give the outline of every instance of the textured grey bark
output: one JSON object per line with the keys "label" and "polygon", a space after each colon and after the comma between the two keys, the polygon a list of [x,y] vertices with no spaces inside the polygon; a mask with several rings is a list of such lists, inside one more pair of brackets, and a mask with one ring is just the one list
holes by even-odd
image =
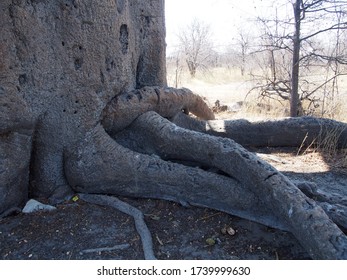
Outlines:
{"label": "textured grey bark", "polygon": [[[102,112],[111,99],[120,94],[144,86],[166,86],[165,57],[165,40],[164,1],[160,0],[141,1],[137,0],[84,0],[31,1],[21,0],[1,0],[0,5],[0,63],[1,95],[17,100],[23,100],[10,110],[21,127],[30,119],[36,126],[31,159],[30,184],[30,193],[34,196],[49,197],[53,200],[62,199],[72,192],[63,172],[63,151],[75,142],[84,137],[85,133],[97,125],[102,118]],[[1,126],[7,125],[7,113],[0,110]],[[22,109],[21,103],[26,104],[32,113],[32,118]],[[15,156],[8,158],[15,165]],[[1,183],[9,180],[6,174]],[[31,149],[27,143],[22,143],[27,149]]]}
{"label": "textured grey bark", "polygon": [[[16,209],[16,207],[25,203],[28,198],[29,167],[30,163],[32,135],[34,128],[34,123],[29,109],[23,100],[20,97],[4,94],[5,89],[1,84],[0,89],[0,151],[0,217],[3,212],[10,213],[6,210]],[[18,109],[22,114],[18,116]]]}
{"label": "textured grey bark", "polygon": [[155,111],[164,117],[169,118],[173,118],[178,112],[189,111],[199,118],[209,120],[214,119],[214,114],[201,97],[194,94],[189,90],[184,88],[180,89],[157,87],[143,87],[143,88],[122,94],[111,100],[103,112],[103,117],[102,124],[109,134],[113,135],[114,134],[130,125],[139,115],[148,111]]}
{"label": "textured grey bark", "polygon": [[[91,131],[82,142],[77,145],[75,150],[71,151],[66,157],[65,172],[70,184],[77,192],[88,193],[102,193],[117,194],[122,196],[156,198],[179,202],[183,205],[193,205],[209,207],[278,228],[288,229],[286,224],[280,219],[271,214],[265,204],[252,193],[243,187],[237,180],[209,172],[206,172],[199,168],[189,167],[179,164],[165,161],[154,155],[155,151],[150,144],[142,143],[148,155],[131,150],[119,144],[110,137],[100,125]],[[128,139],[131,144],[132,140]]]}

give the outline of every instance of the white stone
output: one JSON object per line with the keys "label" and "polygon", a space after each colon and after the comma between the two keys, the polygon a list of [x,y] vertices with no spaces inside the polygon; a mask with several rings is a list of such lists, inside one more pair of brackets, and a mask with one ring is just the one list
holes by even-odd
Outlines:
{"label": "white stone", "polygon": [[49,205],[43,204],[33,199],[30,199],[26,204],[22,211],[24,213],[30,213],[38,211],[51,211],[56,209],[56,207]]}

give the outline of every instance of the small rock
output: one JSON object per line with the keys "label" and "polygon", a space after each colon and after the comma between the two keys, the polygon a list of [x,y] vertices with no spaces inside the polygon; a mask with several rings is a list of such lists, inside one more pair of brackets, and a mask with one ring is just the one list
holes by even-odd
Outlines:
{"label": "small rock", "polygon": [[22,211],[24,213],[30,213],[38,211],[49,211],[56,210],[56,207],[49,205],[43,204],[33,199],[30,199],[26,204]]}
{"label": "small rock", "polygon": [[233,236],[237,233],[236,232],[233,228],[229,226],[226,226],[221,229],[221,233],[225,235],[228,234],[228,235]]}
{"label": "small rock", "polygon": [[227,227],[227,229],[226,230],[229,235],[232,236],[236,234],[236,231],[231,227]]}

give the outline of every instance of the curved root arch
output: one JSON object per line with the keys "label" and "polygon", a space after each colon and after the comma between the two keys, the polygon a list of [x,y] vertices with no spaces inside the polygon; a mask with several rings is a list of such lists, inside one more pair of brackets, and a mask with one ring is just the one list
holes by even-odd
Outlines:
{"label": "curved root arch", "polygon": [[188,89],[183,88],[181,89],[156,87],[145,87],[143,88],[134,90],[130,92],[127,92],[115,97],[106,107],[103,113],[102,125],[106,130],[111,135],[120,131],[131,124],[139,115],[148,111],[155,111],[166,118],[172,118],[179,112],[190,112],[202,119],[206,120],[210,120],[214,119],[214,114],[206,104],[201,97],[195,94]]}

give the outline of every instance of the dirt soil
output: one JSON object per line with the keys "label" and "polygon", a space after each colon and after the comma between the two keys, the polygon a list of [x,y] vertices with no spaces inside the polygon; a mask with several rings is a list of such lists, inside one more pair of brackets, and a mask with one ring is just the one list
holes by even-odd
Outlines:
{"label": "dirt soil", "polygon": [[[49,260],[64,259],[89,259],[93,260],[120,259],[143,259],[144,257],[139,236],[136,231],[132,217],[126,215],[112,208],[89,204],[77,199],[77,202],[70,201],[57,206],[57,210],[49,212],[39,212],[28,214],[20,213],[0,220],[0,258],[13,260],[42,259]],[[144,212],[147,224],[152,234],[155,252],[157,259],[294,259],[298,260],[310,258],[291,233],[270,228],[262,225],[213,210],[194,207],[187,208],[175,203],[157,200],[120,198]],[[290,177],[295,180],[306,180],[314,182],[320,186],[339,187],[344,187],[347,193],[347,176],[344,169],[340,169],[316,152],[307,152],[302,155],[296,155],[297,150],[269,149],[262,149],[253,151]],[[104,251],[102,248],[109,248],[119,245],[118,249]],[[89,249],[98,249],[88,253]]]}

